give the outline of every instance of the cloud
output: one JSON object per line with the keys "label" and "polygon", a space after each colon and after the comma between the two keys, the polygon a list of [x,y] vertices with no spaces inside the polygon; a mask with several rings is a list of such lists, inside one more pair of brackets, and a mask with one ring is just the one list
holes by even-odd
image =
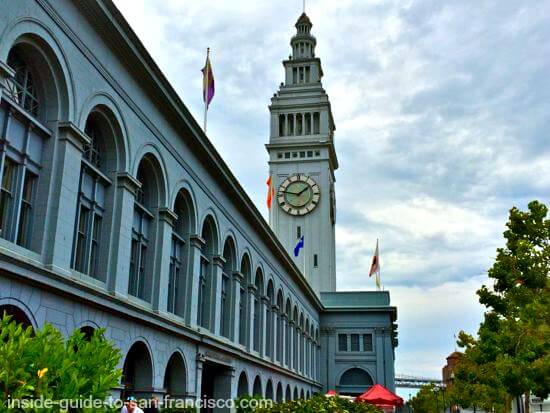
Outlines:
{"label": "cloud", "polygon": [[[336,173],[338,287],[342,289],[373,288],[373,282],[366,276],[377,237],[381,241],[382,278],[399,310],[400,346],[397,351],[397,370],[435,375],[453,346],[449,338],[458,328],[474,327],[480,315],[474,294],[500,245],[508,211],[514,204],[523,209],[532,198],[550,202],[550,90],[547,86],[550,69],[550,5],[545,2],[482,0],[457,2],[397,0],[355,1],[312,0],[307,7],[318,43],[316,53],[322,60],[324,72],[323,85],[330,96],[337,129],[335,136],[340,168]],[[248,1],[189,1],[114,0],[195,117],[202,123],[201,79],[199,71],[204,63],[205,47],[210,46],[217,88],[209,116],[209,136],[257,206],[264,212],[265,180],[267,173],[268,101],[283,79],[281,60],[288,56],[294,22],[301,11],[296,2]]]}

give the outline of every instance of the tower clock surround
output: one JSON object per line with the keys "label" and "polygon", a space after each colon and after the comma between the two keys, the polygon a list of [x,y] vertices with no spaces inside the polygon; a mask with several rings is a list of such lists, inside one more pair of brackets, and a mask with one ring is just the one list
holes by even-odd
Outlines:
{"label": "tower clock surround", "polygon": [[[285,80],[270,101],[270,139],[266,147],[269,154],[269,171],[276,193],[276,204],[269,210],[269,222],[276,235],[316,293],[336,291],[335,225],[336,219],[335,196],[335,174],[338,164],[334,142],[335,125],[328,96],[322,85],[323,72],[320,59],[315,53],[317,41],[311,33],[312,22],[304,12],[295,23],[296,32],[289,42],[293,53],[283,63],[285,70]],[[304,246],[300,250],[298,256],[294,256],[294,248],[303,234]]]}

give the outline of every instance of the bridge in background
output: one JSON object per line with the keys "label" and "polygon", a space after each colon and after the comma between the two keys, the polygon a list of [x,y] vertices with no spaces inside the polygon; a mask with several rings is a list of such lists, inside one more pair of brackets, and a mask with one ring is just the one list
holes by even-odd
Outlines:
{"label": "bridge in background", "polygon": [[436,379],[414,376],[415,375],[400,374],[398,373],[395,378],[395,386],[402,388],[420,388],[426,385],[433,384],[439,386],[443,386],[443,383],[441,379]]}

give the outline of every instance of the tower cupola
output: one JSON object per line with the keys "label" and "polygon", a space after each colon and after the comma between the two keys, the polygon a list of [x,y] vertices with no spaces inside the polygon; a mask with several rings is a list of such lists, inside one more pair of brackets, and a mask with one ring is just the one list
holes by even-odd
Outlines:
{"label": "tower cupola", "polygon": [[298,19],[295,25],[297,32],[292,38],[290,43],[292,47],[293,55],[292,54],[293,59],[309,59],[315,57],[315,53],[316,39],[311,34],[312,23],[308,16],[307,16],[304,11]]}

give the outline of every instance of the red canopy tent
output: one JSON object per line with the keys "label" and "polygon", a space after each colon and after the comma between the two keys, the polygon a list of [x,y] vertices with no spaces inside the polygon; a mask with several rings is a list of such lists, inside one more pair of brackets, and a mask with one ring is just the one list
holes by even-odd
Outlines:
{"label": "red canopy tent", "polygon": [[330,390],[324,395],[327,396],[336,396],[337,394],[334,390]]}
{"label": "red canopy tent", "polygon": [[355,399],[357,401],[362,401],[379,406],[402,406],[404,402],[402,398],[398,396],[380,384],[376,384]]}

